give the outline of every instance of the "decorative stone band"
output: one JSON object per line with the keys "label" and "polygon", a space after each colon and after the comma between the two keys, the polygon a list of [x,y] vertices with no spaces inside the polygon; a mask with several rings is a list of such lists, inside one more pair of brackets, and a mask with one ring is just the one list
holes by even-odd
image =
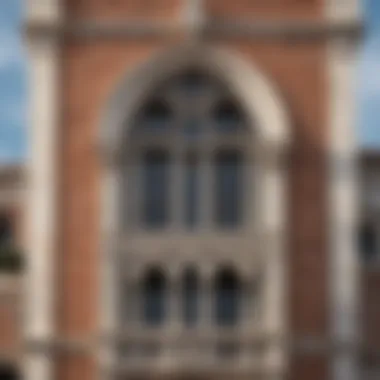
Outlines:
{"label": "decorative stone band", "polygon": [[196,366],[185,366],[181,364],[177,366],[172,362],[168,361],[157,367],[156,365],[154,369],[147,367],[141,368],[132,368],[126,364],[122,364],[114,368],[105,369],[104,373],[109,375],[112,378],[117,378],[125,376],[153,376],[157,375],[164,376],[168,375],[173,376],[178,376],[187,378],[191,378],[191,376],[225,376],[247,376],[260,379],[263,378],[267,380],[277,380],[283,378],[286,373],[283,369],[271,368],[258,363],[256,365],[252,364],[248,367],[244,367],[238,364],[231,364],[225,360],[221,364],[211,368],[200,368]]}
{"label": "decorative stone band", "polygon": [[[319,337],[314,335],[298,337],[287,337],[277,334],[253,332],[250,334],[216,333],[210,335],[210,328],[207,335],[204,331],[198,334],[194,333],[184,335],[185,343],[198,342],[202,343],[207,340],[221,342],[229,342],[233,341],[244,346],[249,344],[250,347],[257,350],[264,349],[274,345],[284,347],[290,353],[306,353],[313,354],[325,353],[332,354],[344,351],[353,351],[363,353],[370,353],[380,357],[380,348],[371,347],[364,343],[359,341],[342,341],[336,340],[326,337]],[[59,337],[48,339],[30,339],[25,341],[21,351],[54,353],[55,352],[95,352],[99,345],[111,345],[120,344],[126,342],[137,342],[138,337],[135,332],[118,331],[113,334],[109,334],[101,336],[80,337],[72,338]],[[162,331],[148,335],[145,331],[138,340],[142,343],[160,341],[164,344],[177,343],[181,342],[181,334],[171,334]],[[0,357],[6,353],[0,351]]]}
{"label": "decorative stone band", "polygon": [[[336,21],[306,21],[301,20],[283,21],[266,21],[251,19],[253,20],[229,20],[209,21],[202,24],[201,29],[196,35],[206,38],[240,38],[261,39],[265,38],[272,39],[305,39],[344,35],[359,36],[363,30],[363,24],[359,21],[340,22]],[[25,26],[25,32],[27,36],[53,34],[58,35],[68,35],[80,38],[96,38],[100,37],[119,38],[163,38],[177,35],[183,32],[183,26],[177,22],[170,23],[147,21],[101,22],[97,21],[54,23],[48,23],[28,21]]]}

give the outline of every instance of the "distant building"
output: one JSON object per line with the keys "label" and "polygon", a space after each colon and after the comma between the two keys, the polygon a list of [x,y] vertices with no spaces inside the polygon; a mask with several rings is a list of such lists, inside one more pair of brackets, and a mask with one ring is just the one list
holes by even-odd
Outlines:
{"label": "distant building", "polygon": [[27,250],[24,245],[25,241],[26,179],[24,168],[18,165],[0,166],[0,379],[4,380],[20,378],[22,362],[23,340],[23,297],[25,293],[22,287],[23,262],[22,257],[27,255]]}

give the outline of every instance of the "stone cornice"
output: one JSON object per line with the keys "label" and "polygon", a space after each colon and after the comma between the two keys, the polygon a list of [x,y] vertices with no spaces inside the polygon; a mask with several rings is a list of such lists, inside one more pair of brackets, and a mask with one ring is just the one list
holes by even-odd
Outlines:
{"label": "stone cornice", "polygon": [[[206,39],[231,38],[256,39],[300,39],[323,38],[336,36],[359,37],[363,31],[363,24],[359,21],[306,21],[300,20],[276,21],[253,20],[222,20],[214,21],[210,20],[204,24],[198,35]],[[81,21],[60,23],[36,22],[30,21],[25,24],[25,33],[28,39],[37,36],[52,37],[67,36],[79,38],[125,38],[129,39],[142,38],[163,38],[177,35],[183,32],[182,24],[175,22],[171,23],[147,21],[111,22]]]}
{"label": "stone cornice", "polygon": [[[325,336],[317,336],[315,335],[286,337],[280,334],[260,333],[243,336],[237,333],[232,333],[223,337],[227,341],[233,341],[243,346],[248,345],[257,349],[266,349],[272,345],[286,347],[288,352],[297,353],[324,353],[335,354],[344,351],[354,351],[376,355],[380,355],[380,351],[377,347],[371,346],[365,342],[357,340],[350,341],[337,339]],[[61,351],[78,352],[95,352],[99,346],[120,344],[124,341],[130,341],[131,337],[122,330],[118,330],[113,334],[101,335],[86,337],[60,337],[25,339],[22,345],[22,351],[63,352]],[[134,342],[158,342],[165,343],[180,342],[178,334],[168,335],[166,329],[155,334],[147,335],[141,334],[141,339],[135,339]],[[224,336],[219,333],[209,337],[208,341],[216,343]],[[205,332],[199,342],[205,341]],[[185,342],[190,342],[188,337]],[[196,336],[193,336],[194,340],[197,340]],[[210,333],[210,329],[206,330]]]}

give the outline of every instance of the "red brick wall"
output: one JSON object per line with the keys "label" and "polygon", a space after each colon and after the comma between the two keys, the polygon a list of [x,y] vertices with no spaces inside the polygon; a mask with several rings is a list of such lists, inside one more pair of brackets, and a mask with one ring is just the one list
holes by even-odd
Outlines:
{"label": "red brick wall", "polygon": [[[291,20],[297,18],[310,20],[322,17],[324,10],[324,0],[237,0],[233,1],[227,0],[205,0],[204,5],[208,15],[212,18],[237,16],[238,17],[252,17],[256,19],[269,20]],[[180,14],[184,0],[66,0],[66,7],[67,13],[70,17],[92,19],[109,19],[119,20],[128,18],[133,19],[144,19],[167,20],[180,16]]]}
{"label": "red brick wall", "polygon": [[66,0],[66,10],[69,17],[79,19],[77,18],[112,20],[134,19],[167,20],[172,20],[179,16],[182,0],[113,0],[109,1],[101,0]]}
{"label": "red brick wall", "polygon": [[206,0],[206,9],[211,16],[218,17],[231,17],[231,15],[241,17],[250,17],[263,20],[289,20],[297,18],[306,19],[316,19],[322,16],[324,5],[324,0],[236,0],[232,1],[228,0]]}

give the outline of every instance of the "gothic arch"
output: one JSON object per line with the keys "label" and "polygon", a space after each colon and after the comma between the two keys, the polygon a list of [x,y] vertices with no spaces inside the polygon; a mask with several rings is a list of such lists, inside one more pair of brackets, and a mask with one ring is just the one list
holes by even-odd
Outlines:
{"label": "gothic arch", "polygon": [[141,65],[136,69],[127,72],[109,98],[101,118],[99,138],[100,152],[108,158],[113,157],[122,149],[121,145],[126,132],[131,125],[130,120],[134,117],[134,113],[151,88],[164,79],[188,67],[196,67],[206,72],[210,72],[226,84],[243,107],[251,125],[258,125],[256,132],[260,145],[278,150],[284,149],[290,141],[289,113],[281,96],[274,83],[255,66],[229,51],[224,49],[190,44],[186,46],[175,47],[161,52]]}

